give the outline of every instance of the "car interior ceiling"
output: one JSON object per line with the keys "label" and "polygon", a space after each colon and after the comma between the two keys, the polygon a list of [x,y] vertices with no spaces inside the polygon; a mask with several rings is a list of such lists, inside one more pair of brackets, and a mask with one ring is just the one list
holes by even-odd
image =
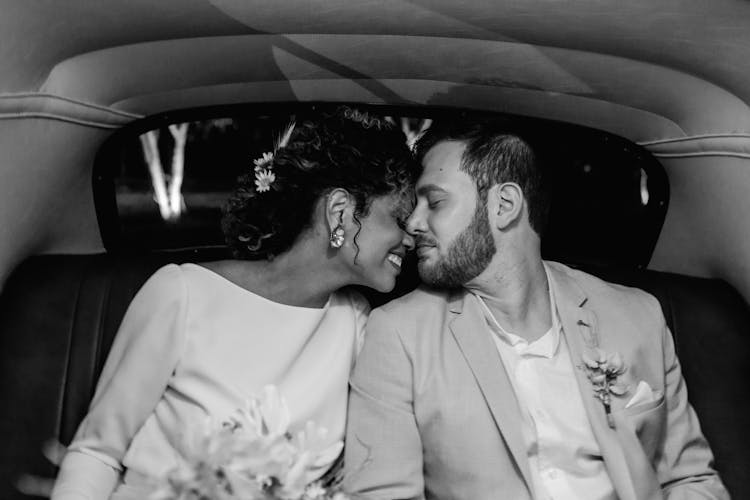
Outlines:
{"label": "car interior ceiling", "polygon": [[[103,250],[89,182],[97,148],[115,130],[144,118],[163,116],[165,110],[230,103],[271,101],[276,105],[300,101],[404,102],[417,107],[485,110],[564,121],[603,130],[641,145],[661,162],[674,189],[663,226],[649,265],[652,269],[726,279],[750,301],[750,273],[746,272],[750,250],[750,219],[740,216],[750,210],[750,198],[744,196],[747,133],[749,112],[733,86],[693,71],[678,71],[663,61],[600,54],[596,51],[520,43],[512,40],[395,35],[382,38],[352,34],[285,36],[231,32],[223,36],[142,41],[103,48],[97,47],[58,62],[48,70],[40,92],[3,95],[0,104],[14,119],[5,121],[0,146],[22,159],[13,183],[0,184],[0,196],[4,201],[0,224],[11,229],[13,237],[0,240],[0,287],[13,267],[28,255],[47,253],[89,253]],[[45,147],[29,147],[28,137],[45,137]],[[691,232],[702,234],[711,244],[697,244]],[[696,204],[695,199],[716,199],[722,203]],[[649,85],[629,85],[639,79]],[[502,52],[503,58],[489,57]]]}
{"label": "car interior ceiling", "polygon": [[[95,150],[113,131],[146,116],[156,116],[169,110],[222,103],[320,101],[390,103],[496,111],[558,120],[604,130],[646,147],[662,164],[675,190],[649,267],[654,269],[726,279],[750,301],[750,273],[740,271],[748,269],[750,219],[737,215],[750,211],[750,199],[741,192],[745,175],[748,111],[739,77],[745,65],[735,64],[736,75],[715,67],[713,58],[701,53],[676,65],[672,59],[685,55],[670,40],[660,45],[658,55],[649,52],[658,41],[639,23],[632,22],[638,11],[624,11],[610,19],[612,29],[638,33],[627,46],[598,51],[602,26],[587,26],[585,31],[572,34],[570,26],[558,27],[580,43],[569,45],[559,38],[545,43],[534,36],[547,15],[529,3],[505,16],[482,16],[487,27],[461,23],[464,15],[492,12],[487,4],[448,6],[449,18],[419,17],[417,34],[379,18],[383,34],[355,30],[338,20],[319,19],[331,31],[285,35],[281,28],[299,17],[280,17],[276,9],[249,12],[247,6],[236,5],[217,19],[207,34],[190,22],[185,26],[187,11],[166,15],[175,5],[165,1],[164,12],[154,13],[153,22],[185,36],[153,37],[120,6],[107,6],[121,13],[124,24],[109,25],[111,11],[81,39],[66,26],[56,24],[55,36],[24,34],[42,55],[56,43],[65,49],[57,59],[30,58],[15,79],[44,78],[33,83],[36,91],[4,94],[0,100],[5,121],[0,145],[22,161],[12,183],[0,184],[0,196],[5,201],[0,224],[12,229],[13,238],[0,239],[0,287],[9,273],[25,256],[43,253],[89,253],[103,250],[89,184]],[[525,29],[509,40],[486,28],[512,28],[514,16],[521,16]],[[449,19],[462,36],[434,36],[434,29]],[[687,6],[680,16],[684,31],[696,21],[689,11],[703,7]],[[368,7],[359,1],[345,8],[354,26],[360,21],[352,14]],[[104,43],[104,27],[123,36],[117,43]],[[736,58],[739,45],[720,46],[725,58]],[[692,244],[692,230],[705,235],[712,245]],[[692,36],[708,45],[719,43],[697,29]],[[45,147],[29,147],[28,137],[45,137]],[[581,26],[591,13],[578,9],[575,24]],[[722,200],[704,208],[693,200],[704,198]],[[729,26],[732,19],[723,5],[721,26]],[[270,31],[251,29],[253,23],[266,23]],[[72,14],[64,9],[56,14],[63,20]],[[409,3],[388,8],[414,9]],[[36,182],[41,175],[50,182]]]}

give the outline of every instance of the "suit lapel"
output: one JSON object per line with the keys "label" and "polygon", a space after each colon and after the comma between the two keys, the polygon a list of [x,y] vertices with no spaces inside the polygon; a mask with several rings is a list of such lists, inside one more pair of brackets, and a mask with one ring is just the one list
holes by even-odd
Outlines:
{"label": "suit lapel", "polygon": [[532,497],[531,479],[525,443],[522,434],[518,401],[499,354],[488,333],[482,310],[469,293],[458,293],[454,295],[450,308],[455,317],[450,324],[451,331],[476,380],[498,428],[512,455]]}
{"label": "suit lapel", "polygon": [[593,311],[586,307],[587,297],[572,277],[549,264],[548,268],[563,329],[564,337],[567,343],[586,413],[594,435],[599,445],[611,480],[619,498],[623,500],[634,500],[660,497],[660,493],[654,497],[653,485],[646,479],[649,475],[638,474],[640,480],[636,482],[631,471],[631,465],[635,468],[636,464],[630,464],[618,434],[622,432],[630,432],[624,428],[627,423],[616,419],[615,424],[616,429],[611,429],[607,423],[605,410],[601,402],[593,397],[593,388],[584,371],[578,368],[582,363],[582,354],[587,348],[598,347],[600,342],[596,316]]}

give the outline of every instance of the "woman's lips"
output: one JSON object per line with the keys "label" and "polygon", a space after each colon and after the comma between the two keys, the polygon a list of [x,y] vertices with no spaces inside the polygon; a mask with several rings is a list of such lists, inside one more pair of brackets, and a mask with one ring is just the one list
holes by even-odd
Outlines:
{"label": "woman's lips", "polygon": [[402,261],[403,260],[402,256],[393,253],[389,253],[387,259],[392,264],[399,269],[401,269]]}

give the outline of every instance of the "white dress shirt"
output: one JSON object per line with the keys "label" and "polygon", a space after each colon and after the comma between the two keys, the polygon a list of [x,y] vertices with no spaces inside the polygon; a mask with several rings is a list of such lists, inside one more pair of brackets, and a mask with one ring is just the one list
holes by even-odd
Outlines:
{"label": "white dress shirt", "polygon": [[522,432],[526,444],[535,497],[540,500],[613,500],[617,498],[603,460],[599,446],[592,432],[577,383],[573,365],[559,319],[553,293],[550,286],[550,297],[552,326],[542,337],[530,343],[519,336],[505,330],[497,321],[481,297],[475,295],[485,312],[487,323],[517,397],[521,411]]}

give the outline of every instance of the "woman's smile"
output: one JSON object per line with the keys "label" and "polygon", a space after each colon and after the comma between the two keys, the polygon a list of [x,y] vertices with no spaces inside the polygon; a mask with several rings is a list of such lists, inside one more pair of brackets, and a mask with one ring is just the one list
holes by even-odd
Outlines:
{"label": "woman's smile", "polygon": [[387,257],[388,262],[392,263],[399,271],[401,268],[403,258],[403,256],[395,253],[390,252]]}

